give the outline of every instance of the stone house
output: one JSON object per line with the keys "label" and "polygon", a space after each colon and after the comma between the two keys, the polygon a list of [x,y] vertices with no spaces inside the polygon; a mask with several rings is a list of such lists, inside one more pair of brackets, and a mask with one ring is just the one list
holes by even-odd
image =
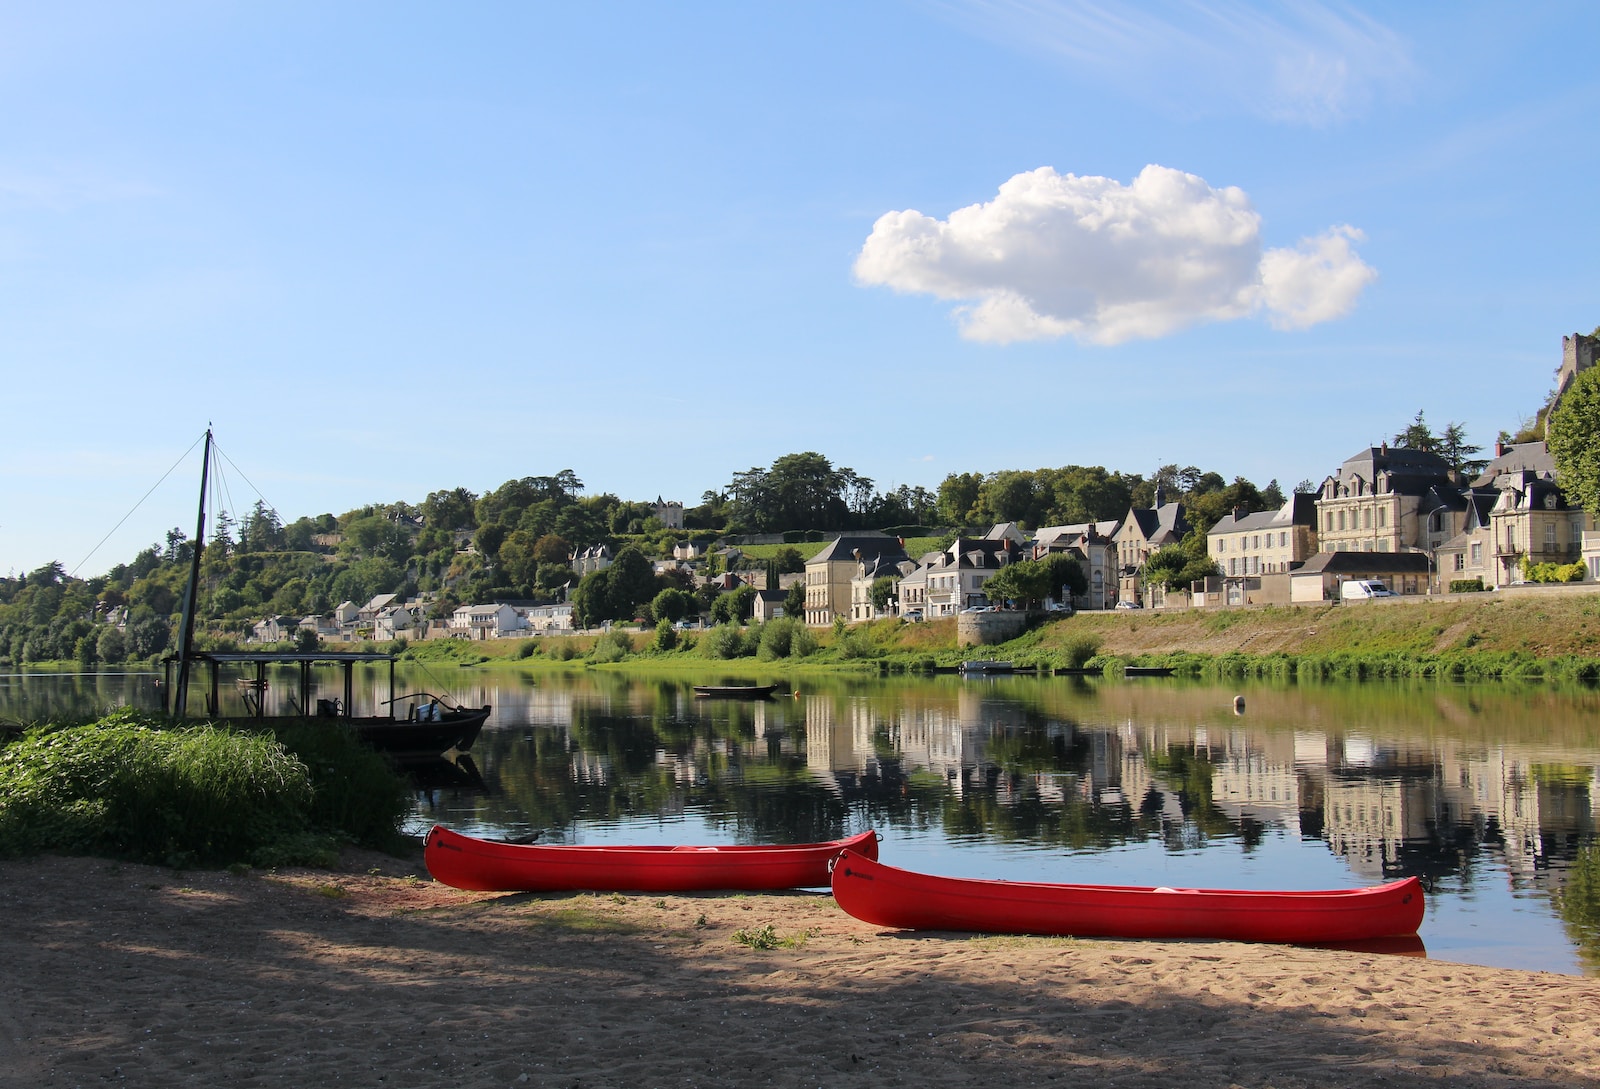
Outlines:
{"label": "stone house", "polygon": [[[991,604],[983,593],[983,585],[1006,564],[1023,558],[1023,549],[1009,536],[996,538],[958,538],[921,570],[925,583],[921,594],[923,614],[926,619],[956,615],[964,609]],[[902,610],[908,607],[903,588],[899,594]]]}
{"label": "stone house", "polygon": [[899,539],[882,535],[841,535],[830,542],[806,563],[806,607],[805,622],[811,626],[826,626],[831,624],[836,616],[850,617],[852,609],[852,581],[859,573],[861,564],[866,561],[895,563],[908,558]]}
{"label": "stone house", "polygon": [[1220,519],[1207,533],[1207,550],[1226,578],[1290,572],[1318,551],[1316,495],[1300,493],[1293,495],[1277,510],[1248,513],[1238,509]]}
{"label": "stone house", "polygon": [[1087,591],[1071,604],[1077,609],[1109,609],[1115,604],[1120,568],[1119,551],[1115,535],[1121,523],[1115,519],[1099,522],[1038,528],[1030,550],[1030,558],[1038,560],[1053,554],[1064,553],[1077,560],[1086,577]]}
{"label": "stone house", "polygon": [[574,555],[571,566],[574,572],[580,579],[585,575],[603,570],[611,565],[613,558],[612,552],[606,544],[600,543],[581,550]]}
{"label": "stone house", "polygon": [[1383,446],[1364,450],[1347,459],[1336,474],[1326,477],[1317,497],[1317,539],[1322,552],[1401,552],[1412,549],[1432,550],[1459,533],[1465,520],[1466,502],[1461,482],[1454,478],[1444,458],[1427,450]]}
{"label": "stone house", "polygon": [[480,640],[511,637],[524,633],[527,629],[527,620],[512,606],[503,602],[479,605],[463,605],[454,610],[449,622],[449,630],[453,637]]}
{"label": "stone house", "polygon": [[[1142,570],[1145,563],[1157,550],[1180,543],[1191,529],[1182,503],[1163,503],[1158,491],[1156,507],[1150,508],[1131,508],[1121,521],[1113,537],[1117,547],[1119,572],[1118,598],[1156,606],[1160,601],[1143,602]],[[1152,587],[1154,598],[1161,598],[1160,587]]]}

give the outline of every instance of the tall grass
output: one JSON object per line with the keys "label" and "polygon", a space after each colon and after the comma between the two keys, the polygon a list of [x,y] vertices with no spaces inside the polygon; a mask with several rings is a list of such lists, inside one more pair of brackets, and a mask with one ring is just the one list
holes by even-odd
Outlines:
{"label": "tall grass", "polygon": [[151,717],[123,710],[89,725],[35,728],[0,751],[0,856],[13,857],[49,851],[123,858],[169,865],[276,864],[326,861],[342,838],[390,847],[409,802],[403,783],[378,756],[342,729],[289,727],[287,743],[267,732],[245,731],[209,724],[171,728]]}

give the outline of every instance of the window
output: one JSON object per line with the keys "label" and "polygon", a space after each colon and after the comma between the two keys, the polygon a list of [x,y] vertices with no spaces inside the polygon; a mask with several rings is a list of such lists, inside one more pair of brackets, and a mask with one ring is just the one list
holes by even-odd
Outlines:
{"label": "window", "polygon": [[1482,560],[1482,546],[1481,542],[1475,542],[1471,544],[1471,559],[1474,566],[1480,565]]}
{"label": "window", "polygon": [[1343,532],[1346,528],[1345,517],[1345,512],[1341,509],[1338,513],[1338,529]]}
{"label": "window", "polygon": [[1372,528],[1372,512],[1370,508],[1362,510],[1362,527],[1366,529]]}
{"label": "window", "polygon": [[1279,535],[1279,547],[1288,547],[1288,531],[1281,531]]}
{"label": "window", "polygon": [[1547,523],[1545,530],[1545,541],[1547,548],[1553,550],[1557,543],[1557,526],[1553,523]]}
{"label": "window", "polygon": [[1251,547],[1258,550],[1261,546],[1259,533],[1252,538],[1253,543]]}
{"label": "window", "polygon": [[1387,524],[1387,512],[1386,508],[1380,508],[1377,513],[1378,515],[1378,526],[1381,528],[1385,528]]}
{"label": "window", "polygon": [[1454,570],[1461,571],[1465,569],[1465,555],[1462,553],[1456,553],[1454,556]]}
{"label": "window", "polygon": [[1217,551],[1221,553],[1226,551],[1226,539],[1220,537],[1217,542]]}

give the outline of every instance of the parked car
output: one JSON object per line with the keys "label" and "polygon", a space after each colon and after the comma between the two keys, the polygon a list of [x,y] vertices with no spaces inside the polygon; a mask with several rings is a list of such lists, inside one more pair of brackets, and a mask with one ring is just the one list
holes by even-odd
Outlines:
{"label": "parked car", "polygon": [[912,609],[907,611],[903,614],[903,618],[910,622],[918,622],[922,621],[924,617],[921,609]]}
{"label": "parked car", "polygon": [[1118,600],[1114,606],[1114,610],[1127,610],[1142,609],[1142,604],[1131,600]]}

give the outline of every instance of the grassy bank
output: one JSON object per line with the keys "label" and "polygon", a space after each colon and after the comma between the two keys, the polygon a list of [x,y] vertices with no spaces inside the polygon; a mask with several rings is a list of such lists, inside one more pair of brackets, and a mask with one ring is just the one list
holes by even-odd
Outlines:
{"label": "grassy bank", "polygon": [[734,637],[723,631],[685,633],[671,650],[654,648],[652,631],[627,632],[620,636],[546,636],[531,640],[468,644],[444,642],[409,647],[405,657],[432,664],[641,668],[690,673],[740,666],[778,673],[816,669],[911,671],[952,666],[972,656],[1009,659],[1020,666],[1118,668],[1130,664],[1169,666],[1190,675],[1326,678],[1397,677],[1544,678],[1600,682],[1600,594],[1450,596],[1432,600],[1215,610],[1107,612],[1044,620],[1011,642],[980,648],[957,646],[955,619],[913,624],[889,620],[854,626],[847,631],[813,630],[805,653],[770,654],[760,627],[744,629],[742,646],[728,651]]}

